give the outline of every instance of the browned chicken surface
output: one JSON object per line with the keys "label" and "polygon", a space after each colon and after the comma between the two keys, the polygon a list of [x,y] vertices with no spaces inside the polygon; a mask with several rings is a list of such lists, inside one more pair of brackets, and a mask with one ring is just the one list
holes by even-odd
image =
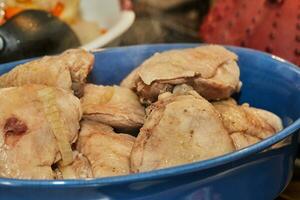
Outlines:
{"label": "browned chicken surface", "polygon": [[124,79],[120,85],[135,90],[143,102],[148,104],[154,102],[160,94],[167,91],[171,91],[174,85],[182,84],[184,83],[190,85],[200,94],[205,98],[211,100],[215,100],[227,98],[233,93],[239,90],[241,85],[239,78],[240,73],[237,63],[237,55],[218,45],[208,45],[194,48],[179,50],[172,50],[161,53],[157,53],[145,61],[135,70]]}
{"label": "browned chicken surface", "polygon": [[87,157],[91,165],[92,171],[94,177],[103,177],[129,174],[130,170],[129,159],[130,153],[135,139],[133,136],[125,134],[119,134],[115,133],[111,127],[94,121],[84,120],[81,124],[81,130],[79,136],[77,148],[82,153]]}
{"label": "browned chicken surface", "polygon": [[144,121],[144,107],[140,103],[136,94],[129,89],[117,86],[99,86],[91,84],[87,84],[84,89],[84,95],[81,99],[82,106],[83,110],[84,118],[93,120],[107,124],[113,127],[121,129],[128,130],[141,127]]}
{"label": "browned chicken surface", "polygon": [[[59,55],[44,57],[18,66],[0,77],[0,177],[27,179],[80,179],[115,176],[147,171],[191,163],[220,156],[256,143],[283,129],[280,117],[268,111],[252,107],[247,104],[239,105],[230,97],[234,92],[238,92],[241,86],[239,68],[237,64],[237,55],[218,45],[209,45],[189,49],[173,50],[155,54],[133,71],[122,81],[121,86],[109,86],[86,84],[86,78],[93,66],[94,56],[86,51],[78,49],[69,50]],[[128,132],[133,133],[139,131],[137,138],[123,133]],[[279,143],[272,148],[280,147],[283,143]],[[141,103],[148,105],[146,109]]]}
{"label": "browned chicken surface", "polygon": [[82,154],[76,151],[74,152],[73,153],[73,162],[69,165],[65,166],[58,164],[58,168],[56,171],[57,175],[57,179],[76,179],[93,178],[93,175],[90,163],[86,157]]}
{"label": "browned chicken surface", "polygon": [[80,101],[70,93],[58,88],[53,88],[37,85],[29,85],[25,86],[0,89],[0,157],[0,177],[35,179],[54,179],[54,174],[50,166],[65,157],[61,153],[67,150],[67,146],[71,150],[71,145],[77,138],[79,127],[79,122],[81,115]]}
{"label": "browned chicken surface", "polygon": [[160,96],[158,101],[147,108],[147,117],[144,124],[136,140],[131,153],[131,170],[134,172],[141,172],[194,162],[215,157],[221,155],[232,152],[234,148],[232,141],[220,118],[219,114],[209,102],[200,96],[194,91],[187,91],[186,94],[163,94],[163,97]]}
{"label": "browned chicken surface", "polygon": [[247,104],[239,105],[232,99],[228,100],[215,102],[213,104],[216,109],[221,115],[224,124],[229,133],[230,133],[236,148],[236,149],[240,149],[246,147],[273,135],[278,132],[283,128],[282,123],[280,118],[274,114],[265,110],[260,109],[251,107]]}
{"label": "browned chicken surface", "polygon": [[46,56],[42,58],[31,61],[17,66],[9,72],[5,74],[0,77],[0,87],[21,86],[27,84],[42,84],[44,85],[62,88],[66,90],[70,90],[73,89],[76,95],[81,96],[82,94],[82,88],[85,82],[86,77],[91,70],[94,62],[94,55],[85,51],[81,49],[70,49],[59,55],[53,56]]}
{"label": "browned chicken surface", "polygon": [[235,132],[230,135],[232,139],[236,150],[242,149],[249,146],[261,141],[261,139],[255,136],[250,135],[246,134],[243,132]]}

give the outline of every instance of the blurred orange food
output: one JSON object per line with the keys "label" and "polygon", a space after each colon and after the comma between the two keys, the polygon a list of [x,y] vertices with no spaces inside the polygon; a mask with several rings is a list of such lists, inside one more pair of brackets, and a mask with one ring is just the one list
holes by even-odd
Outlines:
{"label": "blurred orange food", "polygon": [[59,16],[60,16],[64,9],[64,4],[60,2],[57,2],[55,6],[54,7],[51,12],[53,15],[58,17]]}
{"label": "blurred orange food", "polygon": [[[0,19],[0,25],[4,24],[8,20],[15,15],[27,9],[34,9],[43,10],[48,12],[57,17],[61,20],[67,23],[75,32],[79,39],[82,45],[83,44],[87,43],[104,34],[108,31],[107,30],[99,26],[98,22],[94,21],[88,21],[82,18],[80,11],[80,0],[20,0],[5,0],[2,9],[4,14]],[[126,2],[128,7],[129,5],[128,0]]]}
{"label": "blurred orange food", "polygon": [[[27,8],[25,8],[21,6],[6,6],[4,10],[4,18],[0,23],[1,24],[15,15],[26,9]],[[51,13],[55,16],[59,17],[62,13],[65,7],[63,3],[59,2],[57,2],[55,6],[49,11]],[[31,0],[17,0],[17,2],[19,2],[23,4],[26,4],[30,9],[31,7],[35,8],[32,3]]]}
{"label": "blurred orange food", "polygon": [[25,9],[18,7],[8,7],[4,9],[5,14],[4,17],[6,20],[12,17],[17,14],[23,10]]}

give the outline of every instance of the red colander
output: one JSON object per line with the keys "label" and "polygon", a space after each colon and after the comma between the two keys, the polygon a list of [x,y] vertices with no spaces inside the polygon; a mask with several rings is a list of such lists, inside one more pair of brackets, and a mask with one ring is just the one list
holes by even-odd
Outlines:
{"label": "red colander", "polygon": [[217,0],[211,9],[208,15],[204,20],[200,28],[200,35],[203,40],[208,43],[227,44],[247,47],[265,51],[284,58],[300,66],[300,0]]}

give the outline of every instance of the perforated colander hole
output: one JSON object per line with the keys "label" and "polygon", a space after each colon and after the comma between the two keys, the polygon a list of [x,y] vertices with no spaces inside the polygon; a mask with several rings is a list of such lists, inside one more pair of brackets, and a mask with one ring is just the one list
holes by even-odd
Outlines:
{"label": "perforated colander hole", "polygon": [[261,14],[261,9],[258,9],[257,13],[260,14]]}
{"label": "perforated colander hole", "polygon": [[300,55],[300,49],[295,49],[294,52],[295,55],[299,57]]}
{"label": "perforated colander hole", "polygon": [[247,28],[246,30],[246,34],[249,35],[251,34],[251,32],[250,28]]}
{"label": "perforated colander hole", "polygon": [[276,39],[275,38],[275,35],[272,31],[269,35],[269,39],[272,40]]}
{"label": "perforated colander hole", "polygon": [[268,2],[267,0],[268,4],[273,5],[282,5],[284,2],[284,0],[268,0]]}
{"label": "perforated colander hole", "polygon": [[246,3],[244,1],[242,4],[242,8],[246,9],[247,7]]}
{"label": "perforated colander hole", "polygon": [[272,53],[272,48],[269,46],[268,45],[265,49],[266,52],[271,53]]}
{"label": "perforated colander hole", "polygon": [[246,46],[245,41],[241,41],[240,44],[240,46],[245,47]]}

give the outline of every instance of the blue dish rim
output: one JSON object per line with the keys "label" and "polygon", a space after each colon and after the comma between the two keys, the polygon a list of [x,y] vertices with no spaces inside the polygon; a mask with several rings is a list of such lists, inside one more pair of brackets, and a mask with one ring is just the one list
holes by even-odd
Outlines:
{"label": "blue dish rim", "polygon": [[[54,180],[28,180],[4,178],[0,178],[0,186],[27,187],[32,187],[36,186],[41,187],[89,187],[101,185],[108,185],[119,184],[129,182],[145,181],[151,179],[156,179],[198,171],[219,166],[236,161],[242,158],[261,151],[271,146],[296,132],[300,127],[300,117],[290,125],[275,135],[249,147],[224,155],[211,159],[192,163],[169,168],[140,173],[121,176],[87,179]],[[250,52],[274,59],[278,62],[280,62],[291,70],[300,75],[300,69],[295,65],[277,56],[256,50],[247,48],[225,45],[223,46],[233,49],[241,50]],[[204,45],[203,43],[199,44],[195,43],[177,43],[173,44],[167,44],[135,45],[123,47],[115,47],[102,50],[107,52],[112,51],[121,50],[127,48],[145,47],[154,46],[159,47],[172,46],[191,47],[197,45]],[[25,60],[14,62],[16,64],[27,60]],[[11,63],[7,63],[2,66],[7,66]],[[99,51],[97,50],[91,51],[96,53]]]}

